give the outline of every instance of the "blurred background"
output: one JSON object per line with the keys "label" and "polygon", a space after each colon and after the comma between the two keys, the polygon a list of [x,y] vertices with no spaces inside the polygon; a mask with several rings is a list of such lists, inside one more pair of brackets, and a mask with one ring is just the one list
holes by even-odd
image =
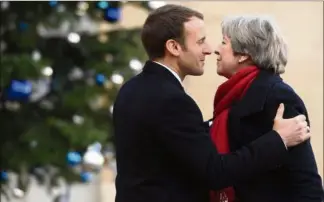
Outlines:
{"label": "blurred background", "polygon": [[[116,94],[123,83],[141,71],[146,56],[140,40],[140,31],[145,19],[149,12],[167,3],[181,4],[204,12],[209,42],[215,47],[221,40],[220,22],[226,15],[251,14],[264,14],[272,16],[278,23],[289,44],[289,57],[287,69],[283,77],[287,82],[291,84],[304,101],[309,111],[312,131],[312,142],[320,174],[323,178],[323,2],[209,2],[193,1],[181,2],[145,1],[141,2],[121,1],[73,1],[12,2],[1,1],[0,49],[1,57],[0,92],[1,161],[0,165],[1,201],[26,202],[114,202],[114,190],[115,166],[111,115]],[[216,75],[216,56],[210,56],[206,62],[204,75],[200,77],[187,77],[184,82],[186,91],[196,100],[206,120],[211,118],[213,97],[218,85],[225,80]]]}

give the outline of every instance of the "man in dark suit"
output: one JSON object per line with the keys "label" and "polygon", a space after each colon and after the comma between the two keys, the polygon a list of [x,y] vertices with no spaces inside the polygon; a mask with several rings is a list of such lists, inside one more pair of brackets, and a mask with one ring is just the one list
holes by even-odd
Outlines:
{"label": "man in dark suit", "polygon": [[128,81],[120,90],[115,103],[113,115],[115,133],[117,166],[116,191],[116,202],[207,202],[209,198],[209,190],[215,190],[227,187],[261,172],[274,168],[281,163],[287,154],[287,147],[296,146],[310,137],[304,114],[290,119],[282,119],[283,107],[279,108],[274,123],[273,129],[255,141],[231,154],[223,155],[219,154],[210,139],[208,128],[204,122],[199,108],[193,99],[185,93],[181,83],[186,75],[202,75],[205,57],[212,52],[206,41],[204,26],[203,15],[198,12],[185,7],[174,5],[167,5],[152,12],[146,20],[142,32],[142,41],[150,59],[145,65],[142,73]]}

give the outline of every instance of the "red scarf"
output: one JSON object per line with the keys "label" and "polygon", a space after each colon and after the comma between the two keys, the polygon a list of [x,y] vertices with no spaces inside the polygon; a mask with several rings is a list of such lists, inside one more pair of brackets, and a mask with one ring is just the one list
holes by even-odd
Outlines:
{"label": "red scarf", "polygon": [[[230,153],[228,138],[227,122],[229,109],[234,101],[240,100],[244,95],[246,91],[259,72],[258,68],[254,66],[250,66],[245,68],[244,68],[238,72],[228,80],[218,87],[214,100],[214,117],[213,124],[211,130],[211,137],[213,142],[216,146],[219,153],[221,154]],[[210,191],[211,198],[210,202],[233,202],[235,198],[235,193],[233,187],[229,187],[219,191]]]}

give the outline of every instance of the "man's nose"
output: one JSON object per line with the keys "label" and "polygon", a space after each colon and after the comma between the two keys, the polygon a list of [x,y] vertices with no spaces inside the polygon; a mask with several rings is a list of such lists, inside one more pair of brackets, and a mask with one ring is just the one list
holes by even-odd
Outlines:
{"label": "man's nose", "polygon": [[208,44],[204,50],[204,54],[206,55],[210,55],[212,53],[212,49]]}

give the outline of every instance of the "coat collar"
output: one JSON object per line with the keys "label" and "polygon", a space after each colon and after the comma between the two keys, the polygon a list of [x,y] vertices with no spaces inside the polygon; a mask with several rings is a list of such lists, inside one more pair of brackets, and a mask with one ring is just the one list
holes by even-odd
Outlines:
{"label": "coat collar", "polygon": [[168,81],[172,83],[181,89],[184,90],[183,86],[181,84],[175,76],[167,69],[161,65],[152,61],[148,60],[145,64],[143,68],[143,73],[154,74],[160,77],[162,77]]}
{"label": "coat collar", "polygon": [[257,77],[255,79],[252,83],[244,96],[236,105],[237,114],[241,117],[243,117],[251,114],[257,112],[262,111],[264,107],[267,97],[269,91],[274,84],[282,81],[281,76],[277,75],[270,71],[265,70],[261,70]]}

